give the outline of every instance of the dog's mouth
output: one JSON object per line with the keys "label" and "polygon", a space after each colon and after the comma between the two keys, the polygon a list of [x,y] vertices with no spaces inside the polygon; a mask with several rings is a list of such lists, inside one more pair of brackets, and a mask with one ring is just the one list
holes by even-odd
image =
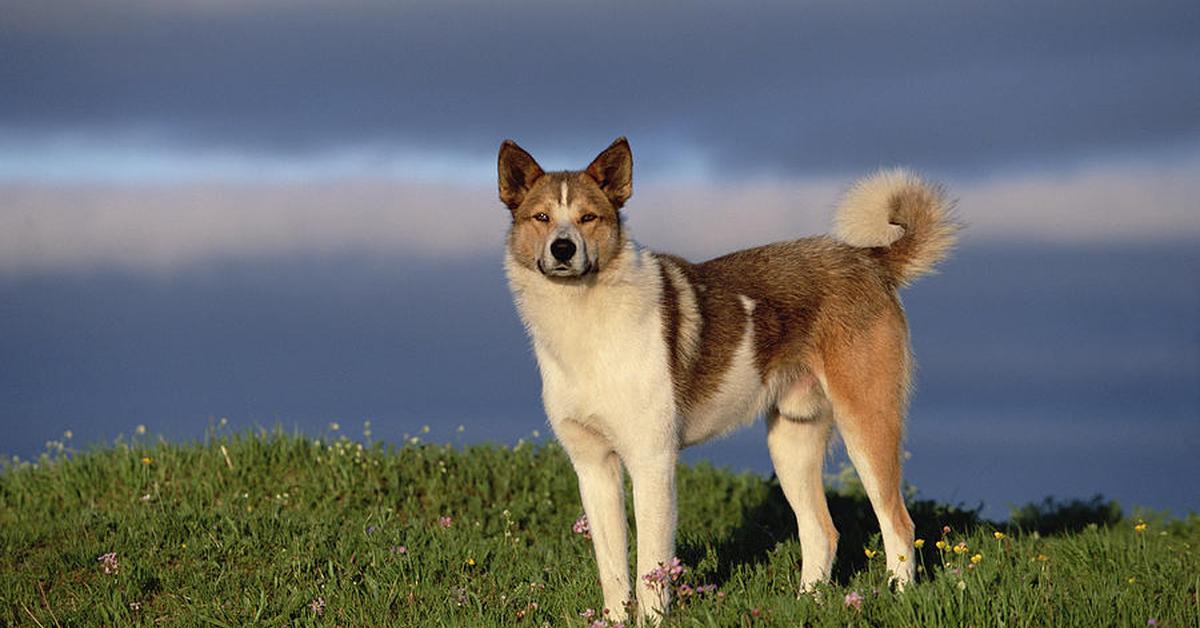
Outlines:
{"label": "dog's mouth", "polygon": [[563,278],[580,278],[597,271],[599,265],[593,263],[589,260],[585,260],[582,268],[578,268],[568,263],[556,262],[552,265],[545,265],[542,260],[538,259],[536,263],[538,270],[544,275],[548,277]]}

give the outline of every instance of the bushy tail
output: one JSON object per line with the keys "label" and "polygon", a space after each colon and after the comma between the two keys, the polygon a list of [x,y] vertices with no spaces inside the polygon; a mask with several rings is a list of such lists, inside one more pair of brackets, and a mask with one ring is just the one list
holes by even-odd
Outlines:
{"label": "bushy tail", "polygon": [[882,170],[856,182],[844,197],[836,213],[834,234],[836,238],[851,246],[874,249],[888,276],[899,285],[905,285],[920,276],[931,272],[935,264],[946,256],[956,241],[960,226],[954,219],[952,202],[947,200],[941,187],[926,182],[917,175],[905,169]]}

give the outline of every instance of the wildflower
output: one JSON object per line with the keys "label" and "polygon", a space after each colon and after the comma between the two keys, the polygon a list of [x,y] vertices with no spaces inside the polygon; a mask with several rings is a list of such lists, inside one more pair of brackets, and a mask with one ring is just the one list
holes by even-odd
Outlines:
{"label": "wildflower", "polygon": [[983,559],[982,553],[976,553],[970,558],[971,564],[976,564],[980,563]]}
{"label": "wildflower", "polygon": [[69,430],[66,430],[63,434],[64,439],[67,440],[71,440],[73,437],[73,431]]}
{"label": "wildflower", "polygon": [[966,589],[967,586],[965,581],[961,580],[957,582],[957,588],[961,591]]}
{"label": "wildflower", "polygon": [[864,548],[864,553],[868,559],[874,558],[877,553],[878,552],[869,548]]}
{"label": "wildflower", "polygon": [[151,465],[153,461],[150,457],[146,456],[141,459],[141,463],[144,465]]}
{"label": "wildflower", "polygon": [[141,602],[134,601],[129,603],[129,607],[132,611],[136,612],[141,610]]}
{"label": "wildflower", "polygon": [[678,557],[674,557],[666,563],[658,563],[660,564],[642,577],[650,585],[658,588],[662,588],[679,579],[685,569]]}
{"label": "wildflower", "polygon": [[901,554],[897,557],[900,563],[901,562],[906,562],[907,558],[906,555]]}
{"label": "wildflower", "polygon": [[700,585],[696,590],[698,594],[705,594],[715,592],[718,587],[714,584]]}
{"label": "wildflower", "polygon": [[583,535],[586,539],[591,539],[590,527],[586,513],[580,515],[574,523],[572,527],[573,533]]}
{"label": "wildflower", "polygon": [[922,549],[925,543],[924,539],[919,538],[914,541],[914,547],[917,549]]}
{"label": "wildflower", "polygon": [[996,540],[1002,540],[1006,538],[1006,534],[1000,531],[996,531],[992,534]]}
{"label": "wildflower", "polygon": [[377,529],[377,527],[373,525],[367,527],[366,533],[369,535],[374,533]]}
{"label": "wildflower", "polygon": [[1127,581],[1128,584],[1132,585],[1136,583],[1136,577],[1129,577]]}
{"label": "wildflower", "polygon": [[937,549],[945,551],[944,550],[948,548],[948,544],[947,542],[943,540],[938,540],[940,541],[937,541],[935,545],[936,545]]}
{"label": "wildflower", "polygon": [[100,556],[97,560],[101,563],[102,570],[105,574],[114,575],[119,572],[119,564],[116,552],[110,552]]}
{"label": "wildflower", "polygon": [[1150,626],[1157,626],[1159,621],[1155,618],[1149,618],[1147,621],[1147,625]]}
{"label": "wildflower", "polygon": [[1048,561],[1048,556],[1044,554],[1039,553],[1036,558],[1036,560],[1040,562],[1044,562]]}
{"label": "wildflower", "polygon": [[339,431],[340,429],[340,424],[337,422],[330,422],[328,425],[329,430],[332,431]]}
{"label": "wildflower", "polygon": [[323,616],[325,611],[326,603],[323,597],[317,597],[310,602],[309,607],[312,612],[318,616]]}
{"label": "wildflower", "polygon": [[468,566],[472,566],[472,567],[476,565],[476,562],[473,557],[468,557],[466,563]]}
{"label": "wildflower", "polygon": [[943,535],[946,535],[950,533],[951,529],[949,526],[944,526],[942,530]]}
{"label": "wildflower", "polygon": [[390,549],[391,553],[395,554],[404,555],[408,553],[408,548],[404,545],[400,545],[398,546],[392,546]]}
{"label": "wildflower", "polygon": [[450,516],[441,516],[438,521],[438,524],[443,528],[450,528],[453,524],[453,518]]}
{"label": "wildflower", "polygon": [[695,594],[695,590],[690,584],[684,583],[678,587],[678,593],[681,599],[689,597]]}
{"label": "wildflower", "polygon": [[673,557],[666,565],[669,574],[672,580],[676,580],[684,572],[684,568],[679,557]]}
{"label": "wildflower", "polygon": [[961,542],[956,545],[953,548],[954,553],[958,554],[962,554],[968,551],[968,546],[964,543]]}
{"label": "wildflower", "polygon": [[856,610],[861,610],[862,605],[864,598],[857,591],[853,591],[845,595],[843,603],[845,608],[853,608]]}
{"label": "wildflower", "polygon": [[149,494],[143,494],[145,495],[141,496],[140,501],[145,502],[149,502],[151,499],[151,495]]}
{"label": "wildflower", "polygon": [[430,426],[428,425],[423,425],[420,430],[422,434],[428,434],[430,431]]}
{"label": "wildflower", "polygon": [[1135,532],[1139,534],[1144,533],[1148,526],[1144,521],[1139,521],[1134,527]]}
{"label": "wildflower", "polygon": [[578,615],[586,620],[590,620],[594,618],[596,614],[595,610],[591,608],[588,608],[578,614]]}
{"label": "wildflower", "polygon": [[135,433],[138,435],[142,435],[146,434],[147,429],[145,425],[140,424],[135,427]]}

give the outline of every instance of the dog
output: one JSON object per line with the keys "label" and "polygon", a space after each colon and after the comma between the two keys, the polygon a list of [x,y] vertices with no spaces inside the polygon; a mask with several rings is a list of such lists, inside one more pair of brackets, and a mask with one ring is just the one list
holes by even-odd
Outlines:
{"label": "dog", "polygon": [[631,475],[637,538],[636,602],[639,618],[661,616],[669,604],[668,593],[641,577],[673,558],[676,523],[675,470],[680,449],[718,437],[766,416],[769,451],[779,482],[796,516],[802,552],[801,583],[806,590],[829,578],[838,536],[828,510],[822,480],[823,460],[832,428],[838,429],[879,521],[892,580],[900,588],[913,579],[913,525],[901,493],[901,443],[912,369],[908,328],[897,290],[930,270],[952,249],[958,228],[943,190],[904,170],[882,171],[851,186],[836,213],[834,236],[809,237],[742,250],[698,264],[643,248],[630,239],[621,212],[632,193],[633,160],[629,143],[622,136],[581,171],[545,172],[530,154],[509,139],[501,144],[498,159],[498,196],[512,214],[504,265],[516,307],[531,339],[541,375],[543,401],[548,420],[577,473],[582,505],[590,526],[605,606],[614,620],[624,619],[630,597],[623,470]]}

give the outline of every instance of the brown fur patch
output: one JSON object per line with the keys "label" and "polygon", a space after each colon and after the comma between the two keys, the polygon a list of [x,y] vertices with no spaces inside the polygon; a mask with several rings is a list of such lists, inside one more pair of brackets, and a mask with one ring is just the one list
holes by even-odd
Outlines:
{"label": "brown fur patch", "polygon": [[[838,338],[855,335],[895,301],[893,290],[879,263],[871,259],[870,251],[845,245],[827,237],[814,237],[742,250],[696,265],[671,255],[658,255],[662,261],[680,269],[695,288],[702,321],[700,354],[690,369],[681,369],[677,359],[672,364],[677,400],[685,411],[715,392],[743,334],[746,315],[738,295],[745,296],[757,302],[753,312],[756,366],[765,384],[777,379],[786,380],[813,371],[810,356],[824,353]],[[678,343],[678,312],[664,311],[664,319],[672,339],[674,352]]]}

